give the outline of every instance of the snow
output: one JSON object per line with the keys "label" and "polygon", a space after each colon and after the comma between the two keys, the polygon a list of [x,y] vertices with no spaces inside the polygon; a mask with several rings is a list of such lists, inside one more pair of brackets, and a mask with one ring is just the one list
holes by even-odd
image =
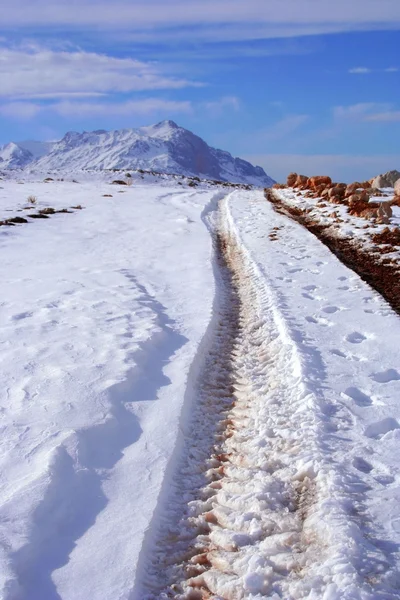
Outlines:
{"label": "snow", "polygon": [[30,171],[60,170],[67,171],[117,169],[146,170],[226,181],[248,184],[263,187],[272,185],[274,181],[264,171],[261,167],[254,167],[246,161],[232,157],[229,153],[208,146],[200,137],[170,121],[164,121],[155,125],[134,129],[126,129],[111,131],[100,130],[91,132],[68,132],[61,141],[50,143],[23,142],[20,146],[11,143],[8,147],[0,148],[0,167],[5,168],[25,168]]}
{"label": "snow", "polygon": [[[299,192],[291,188],[280,190],[274,190],[275,194],[290,205],[306,211],[313,220],[326,226],[330,227],[335,236],[358,242],[366,249],[375,254],[375,259],[381,261],[389,257],[396,261],[400,261],[400,251],[395,248],[389,253],[385,252],[383,256],[378,250],[377,244],[372,240],[372,236],[383,231],[389,225],[373,223],[369,220],[349,214],[347,205],[332,203],[318,199],[306,197],[304,191]],[[386,195],[382,197],[373,196],[369,199],[371,203],[391,202],[394,198],[394,188],[383,188],[382,192]],[[390,219],[390,227],[396,229],[400,228],[400,208],[393,204],[392,209],[393,215]]]}
{"label": "snow", "polygon": [[[399,404],[400,320],[382,298],[356,275],[344,266],[311,234],[292,221],[275,213],[261,195],[251,201],[241,193],[234,193],[227,206],[229,226],[245,251],[248,268],[253,270],[259,301],[260,318],[267,318],[272,309],[283,338],[291,348],[295,365],[282,365],[281,375],[289,384],[291,376],[298,376],[298,405],[279,405],[276,418],[286,419],[295,411],[298,429],[277,435],[301,442],[299,449],[291,453],[290,467],[295,478],[295,472],[311,472],[317,486],[316,501],[303,526],[312,541],[305,554],[314,546],[315,553],[303,574],[302,581],[282,585],[282,597],[371,598],[391,598],[400,596],[398,570],[400,531],[398,523],[398,505],[400,489],[399,467],[396,453],[400,415]],[[276,242],[268,238],[274,227],[278,227]],[[307,586],[312,589],[314,596],[307,594]],[[256,430],[251,439],[257,443]]]}
{"label": "snow", "polygon": [[49,184],[28,182],[23,186],[3,181],[0,203],[20,205],[28,192],[37,195],[39,205],[61,207],[82,204],[85,209],[14,228],[0,228],[3,259],[1,265],[2,387],[1,512],[3,552],[1,598],[41,598],[128,598],[143,537],[151,519],[165,467],[175,443],[189,370],[209,321],[214,294],[209,235],[201,220],[202,211],[216,202],[216,192],[169,190],[163,187],[129,187],[121,195],[112,187],[113,198],[101,197],[111,189],[109,184],[56,182]]}
{"label": "snow", "polygon": [[[207,587],[216,599],[309,598],[313,600],[400,598],[399,561],[400,535],[399,505],[400,475],[397,453],[400,430],[400,320],[382,298],[305,229],[273,210],[260,191],[232,191],[203,183],[193,190],[169,177],[134,178],[133,186],[110,186],[110,174],[76,173],[64,181],[43,182],[46,172],[0,181],[0,219],[22,214],[28,194],[37,196],[37,208],[83,206],[80,210],[12,227],[0,227],[2,297],[0,303],[2,386],[1,392],[0,599],[7,600],[135,600],[185,597],[171,590],[172,583],[185,590]],[[226,257],[234,279],[211,243],[217,228],[228,244]],[[200,569],[206,551],[208,567]]]}

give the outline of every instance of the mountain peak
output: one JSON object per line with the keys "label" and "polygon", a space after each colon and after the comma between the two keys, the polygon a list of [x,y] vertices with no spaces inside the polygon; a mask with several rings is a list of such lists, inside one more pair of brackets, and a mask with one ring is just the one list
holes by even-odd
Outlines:
{"label": "mountain peak", "polygon": [[80,133],[73,131],[66,133],[62,140],[54,143],[44,155],[38,157],[17,145],[11,152],[5,148],[0,149],[0,163],[3,168],[26,168],[38,170],[50,170],[75,171],[90,169],[126,169],[135,170],[139,169],[191,176],[197,176],[207,179],[249,184],[262,187],[268,187],[274,182],[261,167],[255,167],[246,161],[233,157],[230,153],[208,146],[206,142],[188,130],[180,127],[172,120],[165,120],[153,125],[136,129],[127,129],[111,131],[100,130]]}
{"label": "mountain peak", "polygon": [[155,130],[157,128],[169,127],[172,129],[179,129],[180,127],[172,120],[165,120],[158,123],[154,126]]}

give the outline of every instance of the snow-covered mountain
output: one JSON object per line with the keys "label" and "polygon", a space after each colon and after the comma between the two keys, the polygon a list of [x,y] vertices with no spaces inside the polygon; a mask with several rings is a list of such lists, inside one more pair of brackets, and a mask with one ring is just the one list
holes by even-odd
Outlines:
{"label": "snow-covered mountain", "polygon": [[[27,150],[21,147],[21,158],[19,162],[16,156],[11,164],[6,161],[2,168],[28,167],[35,170],[69,170],[73,171],[85,169],[140,169],[179,174],[240,183],[245,183],[261,186],[271,186],[274,182],[261,167],[255,167],[246,161],[239,158],[234,158],[230,153],[210,147],[200,137],[170,121],[164,121],[155,125],[134,129],[126,129],[113,131],[69,132],[58,142],[51,144],[48,152],[36,160],[30,151],[31,158],[26,154]],[[0,158],[4,155],[0,149]]]}
{"label": "snow-covered mountain", "polygon": [[12,142],[0,147],[0,169],[8,169],[23,168],[34,160],[34,156],[30,151],[26,149],[21,146]]}

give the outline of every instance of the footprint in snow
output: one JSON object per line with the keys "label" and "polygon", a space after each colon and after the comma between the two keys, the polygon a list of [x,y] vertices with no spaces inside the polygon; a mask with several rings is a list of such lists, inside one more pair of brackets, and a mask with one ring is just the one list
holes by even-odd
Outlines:
{"label": "footprint in snow", "polygon": [[362,334],[356,331],[347,335],[345,339],[349,342],[355,344],[359,344],[366,340],[367,338]]}
{"label": "footprint in snow", "polygon": [[355,355],[350,354],[346,354],[340,350],[336,349],[332,349],[331,348],[330,353],[341,358],[348,360],[352,360],[358,362],[359,362],[363,359]]}
{"label": "footprint in snow", "polygon": [[400,380],[400,374],[394,369],[388,369],[384,371],[379,373],[372,374],[370,377],[375,381],[379,383],[387,383],[393,381]]}
{"label": "footprint in snow", "polygon": [[328,326],[332,326],[332,323],[326,319],[318,317],[308,316],[306,316],[305,319],[308,322],[313,324],[317,324],[321,326],[327,327]]}
{"label": "footprint in snow", "polygon": [[317,287],[316,285],[306,285],[308,286],[304,286],[302,289],[306,291],[314,291],[318,288]]}
{"label": "footprint in snow", "polygon": [[24,320],[33,316],[33,313],[31,312],[23,312],[14,315],[10,318],[14,321]]}
{"label": "footprint in snow", "polygon": [[349,387],[344,391],[344,395],[352,399],[358,406],[362,407],[366,407],[372,405],[373,403],[372,399],[366,394],[356,387]]}
{"label": "footprint in snow", "polygon": [[366,437],[372,438],[379,439],[390,432],[400,429],[400,426],[396,419],[389,417],[374,423],[367,427],[364,433]]}
{"label": "footprint in snow", "polygon": [[335,306],[327,306],[322,308],[322,311],[328,314],[333,314],[340,310],[341,309]]}
{"label": "footprint in snow", "polygon": [[352,462],[354,468],[364,473],[369,473],[373,470],[373,466],[361,457],[355,457]]}

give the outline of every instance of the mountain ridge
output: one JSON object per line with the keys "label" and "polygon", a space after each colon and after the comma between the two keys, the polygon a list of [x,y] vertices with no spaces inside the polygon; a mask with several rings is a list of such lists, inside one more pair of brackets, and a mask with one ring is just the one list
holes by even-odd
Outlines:
{"label": "mountain ridge", "polygon": [[68,131],[60,141],[48,144],[49,151],[36,156],[29,150],[35,147],[33,141],[19,144],[11,143],[0,148],[0,168],[18,168],[44,171],[48,170],[127,169],[141,169],[192,176],[268,187],[275,182],[261,167],[255,166],[240,158],[233,157],[229,152],[211,147],[201,138],[170,120],[166,120],[156,124],[135,129],[85,131],[81,133],[74,131]]}

